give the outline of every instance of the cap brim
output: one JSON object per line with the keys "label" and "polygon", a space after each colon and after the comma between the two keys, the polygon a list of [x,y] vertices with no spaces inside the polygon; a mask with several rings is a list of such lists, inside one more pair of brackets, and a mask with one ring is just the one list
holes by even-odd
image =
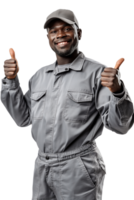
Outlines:
{"label": "cap brim", "polygon": [[60,19],[64,21],[69,24],[73,24],[75,23],[71,21],[71,20],[60,17],[54,17],[45,22],[43,26],[43,30],[47,28],[49,23],[55,19]]}

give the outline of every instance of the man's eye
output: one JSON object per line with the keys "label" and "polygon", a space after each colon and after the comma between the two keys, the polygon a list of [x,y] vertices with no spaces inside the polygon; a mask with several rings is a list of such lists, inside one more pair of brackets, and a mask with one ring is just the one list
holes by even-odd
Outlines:
{"label": "man's eye", "polygon": [[51,33],[56,33],[56,31],[51,31]]}
{"label": "man's eye", "polygon": [[[51,31],[51,33],[57,32],[55,31]],[[71,31],[71,28],[67,28],[65,29],[70,29]]]}
{"label": "man's eye", "polygon": [[72,29],[70,28],[65,28],[68,29]]}

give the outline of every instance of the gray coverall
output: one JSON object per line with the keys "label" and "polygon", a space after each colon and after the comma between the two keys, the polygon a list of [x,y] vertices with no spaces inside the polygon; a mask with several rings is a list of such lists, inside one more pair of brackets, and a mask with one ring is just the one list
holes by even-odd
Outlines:
{"label": "gray coverall", "polygon": [[81,52],[76,59],[66,68],[56,68],[56,61],[52,64],[41,68],[33,75],[29,81],[29,89],[24,96],[19,83],[18,76],[11,80],[7,79],[5,76],[2,80],[1,100],[8,111],[18,126],[23,127],[32,124],[32,137],[36,142],[39,149],[37,157],[35,161],[35,165],[33,181],[33,195],[32,200],[101,200],[103,183],[106,171],[104,162],[100,152],[95,143],[95,139],[102,134],[103,126],[119,134],[126,134],[133,124],[133,105],[122,80],[121,83],[123,86],[123,92],[119,94],[112,93],[108,88],[101,85],[101,74],[106,66],[98,62],[88,58]]}

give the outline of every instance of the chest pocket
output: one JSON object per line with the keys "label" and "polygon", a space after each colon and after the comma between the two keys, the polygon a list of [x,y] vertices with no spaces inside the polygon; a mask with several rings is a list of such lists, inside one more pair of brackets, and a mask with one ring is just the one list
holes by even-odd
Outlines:
{"label": "chest pocket", "polygon": [[91,94],[80,92],[68,91],[67,93],[65,105],[65,109],[64,116],[67,121],[72,122],[84,123],[87,120],[89,116],[89,111],[93,103],[93,94]]}
{"label": "chest pocket", "polygon": [[43,117],[44,111],[45,113],[45,109],[46,93],[46,89],[45,91],[32,93],[30,99],[31,97],[31,117],[34,119],[42,119]]}

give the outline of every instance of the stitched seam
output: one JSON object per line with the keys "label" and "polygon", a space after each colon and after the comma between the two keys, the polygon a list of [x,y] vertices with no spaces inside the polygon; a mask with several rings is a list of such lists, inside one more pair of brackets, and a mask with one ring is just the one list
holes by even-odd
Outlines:
{"label": "stitched seam", "polygon": [[[66,98],[65,103],[64,114],[63,115],[65,119],[66,120],[70,122],[77,123],[83,123],[87,121],[88,115],[87,114],[81,115],[86,117],[83,119],[69,119],[67,113],[67,108],[70,108],[68,101],[68,98]],[[87,107],[87,113],[88,113],[90,106],[89,104]],[[77,104],[79,103],[74,102]]]}
{"label": "stitched seam", "polygon": [[60,175],[61,181],[60,179],[61,185],[61,192],[62,190],[61,195],[63,199],[64,200],[63,195],[63,190],[62,177],[62,167],[63,166],[59,165],[60,169]]}
{"label": "stitched seam", "polygon": [[[36,117],[36,112],[35,115],[32,108],[32,119],[42,119],[43,117],[43,112],[45,107],[46,97],[47,96],[44,96],[44,100],[42,100],[43,102],[43,104],[42,108],[40,112],[40,116],[38,117]],[[37,111],[36,107],[37,109],[38,105],[37,103],[34,108],[34,111],[36,109]],[[40,103],[41,103],[41,102],[40,101]]]}
{"label": "stitched seam", "polygon": [[94,186],[92,187],[96,187],[91,178],[89,173],[87,171],[83,161],[81,157],[82,156],[80,156],[76,158],[80,161],[79,162],[78,161],[79,165],[84,173],[85,173],[86,176],[88,181]]}
{"label": "stitched seam", "polygon": [[[53,130],[52,135],[51,145],[52,153],[54,149],[53,146],[53,138],[54,134],[55,122],[57,112],[57,108],[56,106],[55,116],[53,121],[53,125],[52,132]],[[56,99],[57,99],[57,105],[58,103],[59,98],[60,94],[60,91],[62,83],[63,76],[59,77],[61,78],[60,81],[59,85]]]}

